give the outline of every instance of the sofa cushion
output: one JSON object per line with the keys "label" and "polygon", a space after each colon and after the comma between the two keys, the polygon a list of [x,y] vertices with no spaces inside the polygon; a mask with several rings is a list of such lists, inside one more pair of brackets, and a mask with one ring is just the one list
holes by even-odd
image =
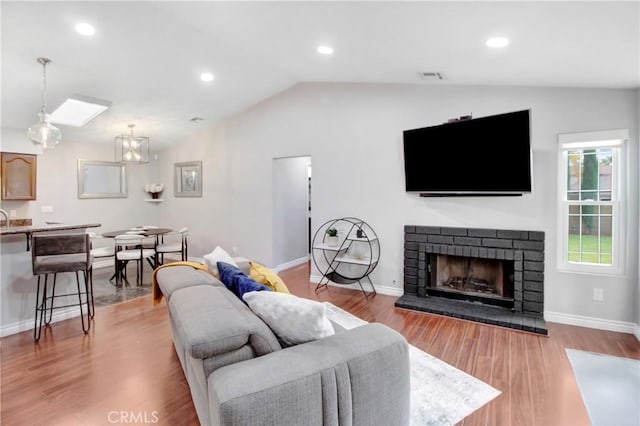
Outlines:
{"label": "sofa cushion", "polygon": [[183,288],[201,285],[224,286],[221,282],[210,274],[202,270],[197,270],[190,266],[172,266],[164,268],[158,270],[156,278],[163,295],[169,300],[171,296],[175,291]]}
{"label": "sofa cushion", "polygon": [[289,294],[274,292],[247,292],[243,297],[251,309],[255,313],[269,326],[285,345],[294,345],[326,337],[335,334],[334,329],[325,314],[325,304],[302,298]]}
{"label": "sofa cushion", "polygon": [[184,344],[186,353],[195,358],[203,359],[234,351],[248,344],[258,356],[281,349],[277,339],[270,329],[241,301],[224,287],[201,285],[181,289],[174,292],[169,302],[169,309],[180,340]]}
{"label": "sofa cushion", "polygon": [[249,276],[256,281],[269,287],[274,291],[285,293],[290,293],[287,287],[281,278],[277,274],[267,267],[256,262],[250,262],[250,271]]}
{"label": "sofa cushion", "polygon": [[207,266],[209,270],[214,276],[219,278],[219,272],[217,268],[217,262],[224,262],[232,265],[237,267],[238,266],[235,261],[224,249],[219,246],[217,246],[212,252],[207,254],[203,256],[204,262]]}
{"label": "sofa cushion", "polygon": [[225,286],[239,298],[241,299],[244,294],[249,292],[264,291],[270,291],[272,289],[255,281],[249,277],[237,267],[223,262],[218,262],[217,265],[221,280]]}

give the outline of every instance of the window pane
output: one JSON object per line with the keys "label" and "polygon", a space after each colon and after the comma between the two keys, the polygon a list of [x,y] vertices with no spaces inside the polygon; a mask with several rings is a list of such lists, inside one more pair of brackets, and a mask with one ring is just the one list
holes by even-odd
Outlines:
{"label": "window pane", "polygon": [[598,152],[599,174],[599,190],[612,190],[612,153],[611,149],[599,149]]}
{"label": "window pane", "polygon": [[602,201],[611,201],[611,191],[601,191],[599,194],[599,200]]}
{"label": "window pane", "polygon": [[583,154],[582,167],[581,190],[593,190],[598,189],[598,161],[596,153],[596,150],[585,150]]}
{"label": "window pane", "polygon": [[598,206],[582,206],[582,222],[581,220],[582,229],[581,233],[583,236],[588,235],[598,235],[598,220],[597,216],[598,212]]}
{"label": "window pane", "polygon": [[567,190],[579,190],[579,181],[581,166],[581,151],[570,151],[568,155],[568,165],[567,169],[568,171]]}
{"label": "window pane", "polygon": [[612,253],[612,216],[601,216],[600,219],[601,251],[600,249],[600,253],[611,255]]}
{"label": "window pane", "polygon": [[602,206],[600,207],[601,211],[601,214],[607,215],[611,215],[613,212],[613,207],[609,205],[610,206]]}
{"label": "window pane", "polygon": [[[580,215],[576,216],[569,216],[569,222],[568,251],[573,252],[580,253],[580,232],[581,228],[580,223]],[[579,256],[577,260],[579,262]]]}
{"label": "window pane", "polygon": [[579,192],[577,191],[571,191],[567,193],[567,199],[570,200],[575,200],[575,201],[579,200]]}
{"label": "window pane", "polygon": [[569,208],[569,214],[572,215],[579,215],[580,213],[580,206],[574,205],[570,205]]}

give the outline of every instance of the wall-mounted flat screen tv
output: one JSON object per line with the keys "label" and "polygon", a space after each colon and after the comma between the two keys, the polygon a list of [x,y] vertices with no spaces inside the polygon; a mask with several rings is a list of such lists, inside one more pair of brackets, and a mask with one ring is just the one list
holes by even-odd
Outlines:
{"label": "wall-mounted flat screen tv", "polygon": [[530,110],[519,111],[473,119],[457,121],[424,128],[405,130],[403,134],[406,192],[419,192],[426,196],[469,195],[521,195],[532,191],[532,168],[530,138]]}

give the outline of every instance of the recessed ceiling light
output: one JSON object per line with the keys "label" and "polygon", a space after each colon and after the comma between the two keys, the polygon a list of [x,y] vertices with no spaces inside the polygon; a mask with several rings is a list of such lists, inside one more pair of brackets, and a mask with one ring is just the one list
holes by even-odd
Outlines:
{"label": "recessed ceiling light", "polygon": [[321,45],[317,47],[317,52],[324,55],[329,55],[333,54],[333,48],[329,46],[325,45]]}
{"label": "recessed ceiling light", "polygon": [[505,37],[491,37],[486,41],[486,45],[489,47],[494,48],[501,48],[506,47],[509,43],[509,39]]}
{"label": "recessed ceiling light", "polygon": [[211,73],[202,73],[200,77],[200,79],[204,82],[208,82],[213,81],[214,77],[215,76]]}
{"label": "recessed ceiling light", "polygon": [[53,123],[67,125],[77,127],[81,127],[110,107],[111,102],[104,100],[89,97],[80,95],[75,95],[68,99],[54,111],[50,115],[50,121]]}
{"label": "recessed ceiling light", "polygon": [[91,25],[87,23],[77,23],[75,27],[76,32],[80,34],[89,36],[95,34],[95,28]]}

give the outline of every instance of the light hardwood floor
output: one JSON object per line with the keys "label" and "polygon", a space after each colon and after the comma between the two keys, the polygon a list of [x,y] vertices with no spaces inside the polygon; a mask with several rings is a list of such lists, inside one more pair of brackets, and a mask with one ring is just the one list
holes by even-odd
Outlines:
{"label": "light hardwood floor", "polygon": [[[5,425],[75,425],[122,424],[197,425],[197,419],[186,382],[172,345],[167,310],[164,303],[153,307],[149,296],[98,309],[90,333],[83,336],[78,318],[54,324],[45,330],[39,344],[34,344],[30,331],[0,339],[1,372],[0,405],[0,424]],[[384,323],[403,334],[411,344],[488,383],[502,391],[501,395],[465,419],[463,425],[567,425],[590,424],[564,349],[571,348],[640,359],[640,343],[631,335],[549,323],[548,337],[395,308],[396,297],[377,295],[367,301],[360,292],[333,287],[314,292],[315,286],[308,283],[309,267],[304,265],[280,273],[293,294],[316,300],[329,301],[367,321]]]}

